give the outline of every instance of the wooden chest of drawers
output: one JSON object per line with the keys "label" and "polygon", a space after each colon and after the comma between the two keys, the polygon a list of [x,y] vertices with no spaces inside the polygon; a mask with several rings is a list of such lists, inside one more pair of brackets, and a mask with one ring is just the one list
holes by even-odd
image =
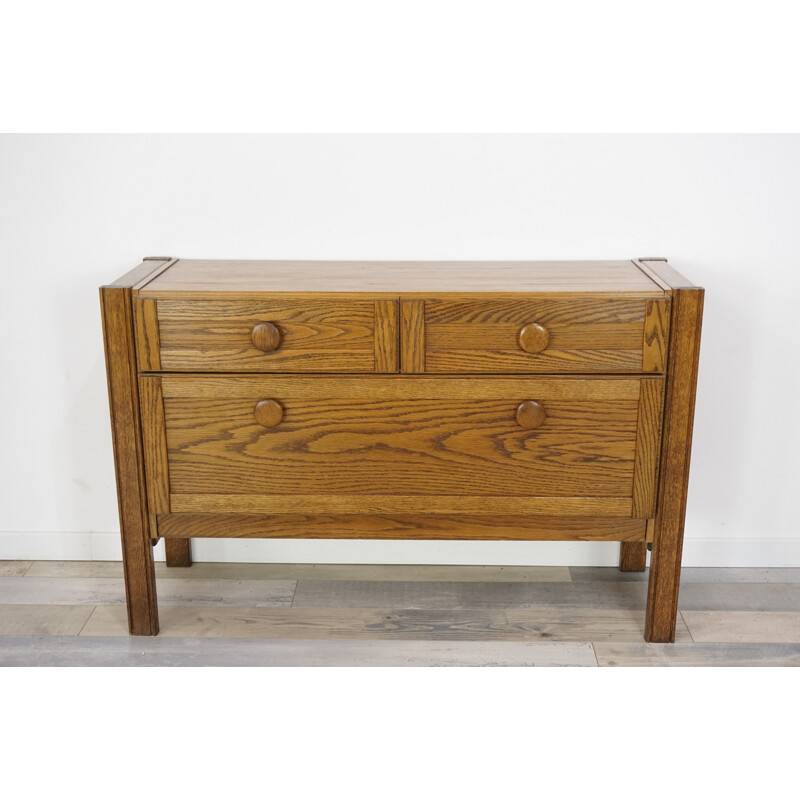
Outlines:
{"label": "wooden chest of drawers", "polygon": [[151,258],[101,292],[130,632],[156,635],[158,618],[151,544],[164,537],[169,565],[190,566],[190,538],[205,537],[593,540],[621,542],[621,570],[645,570],[647,544],[653,548],[645,631],[647,641],[674,641],[703,295],[661,259],[609,262],[382,263],[204,261]]}

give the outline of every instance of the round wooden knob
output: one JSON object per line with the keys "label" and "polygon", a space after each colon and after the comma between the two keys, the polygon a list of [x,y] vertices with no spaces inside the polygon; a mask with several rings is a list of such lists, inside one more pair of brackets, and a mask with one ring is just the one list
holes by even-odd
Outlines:
{"label": "round wooden knob", "polygon": [[528,400],[521,403],[518,407],[516,414],[516,420],[520,426],[526,429],[533,429],[539,427],[545,420],[547,415],[542,405],[535,401]]}
{"label": "round wooden knob", "polygon": [[272,399],[267,399],[258,402],[255,407],[253,413],[256,422],[262,426],[269,428],[277,426],[282,420],[284,412],[283,407],[276,401]]}
{"label": "round wooden knob", "polygon": [[541,324],[533,323],[525,326],[521,329],[518,336],[518,340],[520,348],[528,353],[535,354],[541,352],[548,346],[550,337],[548,331]]}
{"label": "round wooden knob", "polygon": [[254,326],[251,334],[253,343],[256,348],[265,352],[270,352],[276,350],[281,345],[282,339],[282,332],[277,326],[270,322],[261,322]]}

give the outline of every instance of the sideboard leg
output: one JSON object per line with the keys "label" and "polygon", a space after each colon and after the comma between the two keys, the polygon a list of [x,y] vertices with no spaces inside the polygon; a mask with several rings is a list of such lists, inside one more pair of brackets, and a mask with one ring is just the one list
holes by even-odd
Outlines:
{"label": "sideboard leg", "polygon": [[146,490],[136,368],[131,288],[112,286],[101,288],[100,292],[105,344],[105,350],[122,545],[123,565],[130,633],[136,635],[156,635],[159,630],[154,568]]}
{"label": "sideboard leg", "polygon": [[646,568],[647,545],[646,542],[620,542],[620,552],[619,569],[623,572],[644,572]]}
{"label": "sideboard leg", "polygon": [[169,567],[192,567],[191,539],[187,538],[165,538],[165,545],[166,565]]}
{"label": "sideboard leg", "polygon": [[675,638],[679,586],[693,423],[704,290],[695,287],[673,289],[668,368],[666,380],[662,448],[645,626],[645,639],[649,642],[673,642]]}

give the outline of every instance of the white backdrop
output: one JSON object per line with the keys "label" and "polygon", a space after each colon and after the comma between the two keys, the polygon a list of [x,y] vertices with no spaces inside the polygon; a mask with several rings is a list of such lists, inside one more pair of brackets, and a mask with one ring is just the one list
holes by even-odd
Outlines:
{"label": "white backdrop", "polygon": [[[0,262],[4,299],[0,323],[2,370],[0,445],[0,558],[119,558],[120,551],[97,287],[136,265],[146,255],[215,258],[320,259],[593,259],[663,256],[707,291],[686,536],[685,565],[800,566],[800,532],[794,507],[800,484],[800,414],[797,409],[798,326],[795,317],[800,277],[800,136],[645,135],[417,136],[4,135],[0,137]],[[614,564],[616,544],[266,541],[216,541],[194,542],[196,560],[230,560],[532,564]]]}

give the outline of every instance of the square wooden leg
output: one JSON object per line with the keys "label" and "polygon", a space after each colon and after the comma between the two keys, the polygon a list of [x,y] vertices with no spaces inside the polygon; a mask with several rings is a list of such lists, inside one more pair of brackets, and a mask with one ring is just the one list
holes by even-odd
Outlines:
{"label": "square wooden leg", "polygon": [[647,545],[646,542],[620,542],[620,552],[619,569],[623,572],[644,572],[646,568]]}
{"label": "square wooden leg", "polygon": [[698,288],[673,290],[669,362],[670,370],[667,376],[659,482],[652,551],[645,629],[645,639],[649,642],[674,642],[675,635],[691,444],[703,300],[703,290]]}
{"label": "square wooden leg", "polygon": [[169,567],[188,567],[192,566],[191,539],[187,538],[165,538],[165,543],[166,565]]}
{"label": "square wooden leg", "polygon": [[136,635],[156,635],[159,628],[151,534],[143,461],[143,449],[134,345],[133,313],[130,288],[113,286],[101,288],[101,304],[105,337],[105,349],[122,545],[124,575],[130,633]]}

